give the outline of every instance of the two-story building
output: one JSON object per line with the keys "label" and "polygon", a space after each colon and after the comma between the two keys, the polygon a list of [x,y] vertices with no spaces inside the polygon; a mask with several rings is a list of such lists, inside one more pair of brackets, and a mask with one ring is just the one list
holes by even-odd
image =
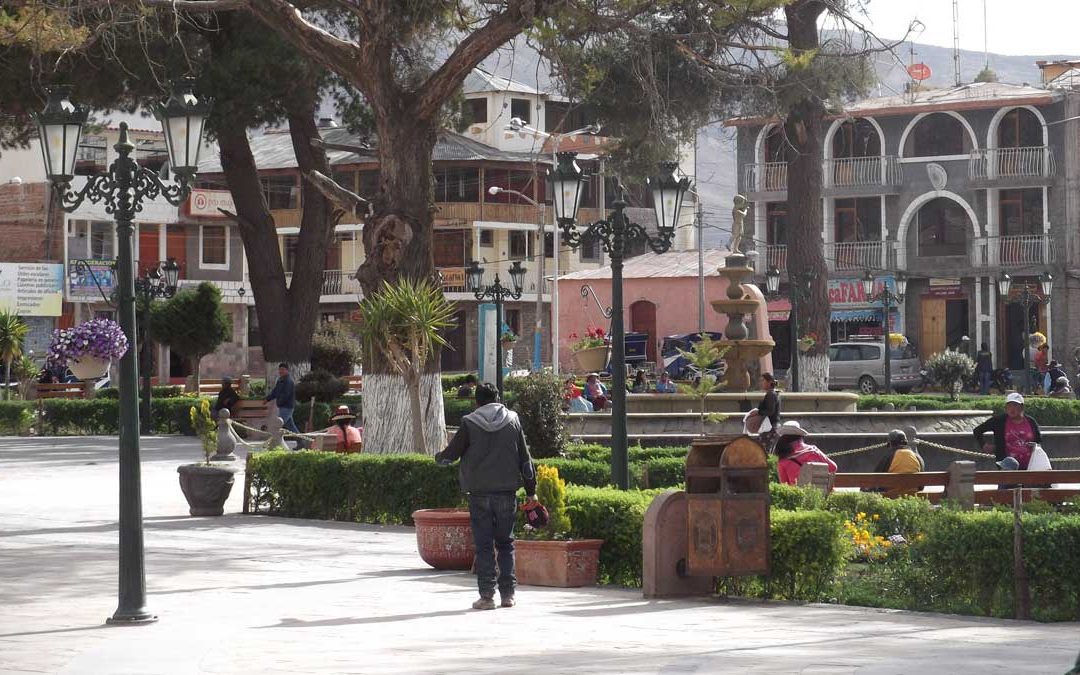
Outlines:
{"label": "two-story building", "polygon": [[[1077,131],[1075,123],[1080,96],[1069,89],[978,83],[859,101],[825,122],[821,240],[830,275],[831,340],[883,329],[882,306],[868,303],[857,281],[868,270],[888,285],[898,271],[909,276],[906,298],[891,318],[892,331],[907,334],[925,358],[970,336],[973,352],[982,341],[990,345],[999,366],[1022,368],[1023,309],[1016,301],[1023,283],[1040,295],[1038,276],[1046,271],[1055,275],[1053,302],[1030,307],[1030,326],[1047,334],[1056,358],[1065,359],[1080,336],[1080,323],[1069,317],[1068,306],[1076,292],[1077,226]],[[740,191],[750,199],[760,272],[773,265],[786,272],[790,257],[799,253],[787,248],[787,230],[800,216],[787,210],[787,145],[781,125],[769,119],[734,119],[727,124],[736,128]],[[777,340],[786,340],[790,330],[786,313],[773,312],[771,328]],[[1008,298],[998,297],[996,281],[1003,272],[1012,275],[1013,289]]]}

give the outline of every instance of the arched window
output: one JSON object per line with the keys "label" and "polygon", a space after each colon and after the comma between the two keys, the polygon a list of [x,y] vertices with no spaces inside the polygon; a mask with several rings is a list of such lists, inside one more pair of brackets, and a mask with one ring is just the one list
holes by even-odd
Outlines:
{"label": "arched window", "polygon": [[881,156],[880,138],[876,128],[867,119],[846,120],[839,126],[834,134],[832,141],[832,156],[837,159],[846,158]]}
{"label": "arched window", "polygon": [[773,125],[766,134],[765,143],[765,155],[764,160],[766,163],[775,162],[786,162],[789,145],[782,125]]}
{"label": "arched window", "polygon": [[1003,116],[998,125],[997,134],[997,143],[999,148],[1040,147],[1044,145],[1043,141],[1042,124],[1036,115],[1030,110],[1023,108],[1017,108],[1011,110]]}
{"label": "arched window", "polygon": [[929,201],[921,207],[916,216],[917,224],[917,250],[920,257],[962,256],[967,254],[967,238],[972,226],[968,213],[961,205],[951,199],[940,197]]}
{"label": "arched window", "polygon": [[910,133],[907,140],[904,155],[908,157],[930,157],[968,154],[972,150],[970,138],[964,126],[956,117],[943,113],[933,113],[921,119]]}

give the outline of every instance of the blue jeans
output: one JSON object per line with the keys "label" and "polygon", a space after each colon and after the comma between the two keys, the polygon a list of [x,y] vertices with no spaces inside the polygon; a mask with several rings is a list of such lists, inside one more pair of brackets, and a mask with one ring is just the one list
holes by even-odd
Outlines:
{"label": "blue jeans", "polygon": [[980,394],[985,395],[989,394],[991,383],[991,372],[987,371],[980,371],[979,376],[979,380]]}
{"label": "blue jeans", "polygon": [[[512,596],[516,585],[514,570],[514,547],[513,530],[516,518],[517,499],[514,493],[496,493],[492,494],[469,494],[468,499],[471,523],[476,555],[476,570],[480,595],[486,598],[493,598],[497,586],[501,596]],[[496,551],[498,567],[498,579],[496,579]]]}
{"label": "blue jeans", "polygon": [[278,416],[281,418],[284,428],[294,433],[299,433],[299,430],[295,424],[293,417],[294,408],[288,408],[278,407]]}

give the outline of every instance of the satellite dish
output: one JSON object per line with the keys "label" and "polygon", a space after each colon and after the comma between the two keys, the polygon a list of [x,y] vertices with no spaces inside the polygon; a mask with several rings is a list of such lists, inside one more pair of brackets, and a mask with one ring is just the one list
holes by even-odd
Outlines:
{"label": "satellite dish", "polygon": [[912,79],[918,81],[923,81],[929,79],[932,74],[931,68],[926,63],[916,63],[911,65],[907,68],[907,72]]}

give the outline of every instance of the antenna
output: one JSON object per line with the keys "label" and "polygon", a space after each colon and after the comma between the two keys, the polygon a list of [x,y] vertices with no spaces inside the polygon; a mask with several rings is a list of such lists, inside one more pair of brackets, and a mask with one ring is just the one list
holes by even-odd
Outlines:
{"label": "antenna", "polygon": [[988,34],[987,7],[987,0],[983,0],[984,28],[984,68],[988,70],[989,69]]}
{"label": "antenna", "polygon": [[953,0],[953,49],[954,71],[955,85],[959,87],[961,83],[960,64],[959,27],[959,0]]}

